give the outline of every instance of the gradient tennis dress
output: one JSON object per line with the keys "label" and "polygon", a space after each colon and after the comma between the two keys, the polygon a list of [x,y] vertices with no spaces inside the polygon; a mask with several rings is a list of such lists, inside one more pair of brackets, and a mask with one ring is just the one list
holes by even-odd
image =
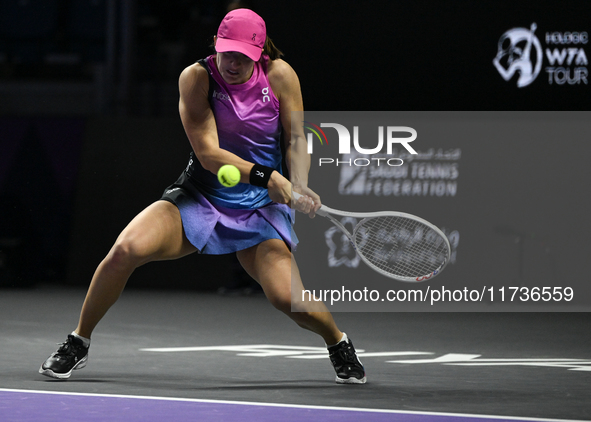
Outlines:
{"label": "gradient tennis dress", "polygon": [[[282,239],[290,249],[298,243],[291,226],[292,218],[291,209],[286,205],[271,202],[267,189],[243,183],[230,188],[222,186],[215,175],[202,167],[195,155],[191,152],[189,163],[177,181],[166,189],[161,199],[171,202],[179,208],[185,233],[189,241],[203,254],[223,254],[235,252],[258,244],[269,239]],[[268,56],[255,63],[252,77],[245,84],[231,85],[226,83],[218,72],[214,54],[205,60],[210,76],[210,104],[215,117],[220,147],[233,153],[247,161],[270,167],[282,172],[281,164],[282,156],[280,142],[282,128],[279,116],[279,102],[272,92],[267,73]]]}

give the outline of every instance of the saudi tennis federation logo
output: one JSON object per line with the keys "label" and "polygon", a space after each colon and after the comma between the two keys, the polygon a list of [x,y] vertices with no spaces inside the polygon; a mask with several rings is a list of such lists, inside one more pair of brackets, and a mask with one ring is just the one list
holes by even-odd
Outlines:
{"label": "saudi tennis federation logo", "polygon": [[520,88],[530,85],[536,78],[539,74],[542,66],[543,54],[541,45],[539,40],[534,34],[537,27],[536,23],[532,23],[529,29],[525,28],[514,28],[509,30],[502,35],[498,42],[498,49],[497,54],[493,61],[494,65],[505,81],[511,80],[515,74],[519,75],[516,86]]}

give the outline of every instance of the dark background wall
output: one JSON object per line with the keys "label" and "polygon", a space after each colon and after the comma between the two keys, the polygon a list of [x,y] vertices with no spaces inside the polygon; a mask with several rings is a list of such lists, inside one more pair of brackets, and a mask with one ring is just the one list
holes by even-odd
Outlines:
{"label": "dark background wall", "polygon": [[591,6],[587,1],[476,1],[464,0],[445,1],[419,0],[397,2],[382,1],[306,2],[290,2],[285,6],[264,8],[265,16],[270,15],[269,31],[287,53],[286,58],[300,74],[307,107],[311,110],[557,110],[588,109],[590,102],[589,84],[569,86],[549,85],[544,70],[532,86],[519,90],[501,78],[492,64],[499,39],[504,32],[515,27],[529,28],[534,21],[537,25],[536,34],[542,42],[545,32],[588,31],[588,16]]}
{"label": "dark background wall", "polygon": [[[228,5],[220,1],[127,1],[5,0],[0,7],[0,285],[25,286],[43,282],[85,284],[121,229],[134,215],[158,197],[183,169],[189,148],[178,117],[176,80],[183,67],[210,53],[208,45]],[[544,49],[580,48],[589,56],[589,44],[546,44],[545,33],[590,32],[591,5],[585,1],[408,1],[271,2],[258,0],[249,3],[266,21],[269,33],[299,75],[307,110],[486,110],[589,110],[591,100],[589,83],[549,83],[545,53],[541,73],[531,85],[517,89],[515,76],[509,81],[503,80],[493,65],[501,35],[510,28],[537,26],[536,33]],[[214,288],[234,276],[232,258],[191,257],[174,263],[158,263],[139,270],[130,283],[137,286]]]}

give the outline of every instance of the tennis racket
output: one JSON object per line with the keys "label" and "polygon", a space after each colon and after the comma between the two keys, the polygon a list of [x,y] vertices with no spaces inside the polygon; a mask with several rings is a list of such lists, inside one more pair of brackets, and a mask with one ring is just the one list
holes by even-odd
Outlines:
{"label": "tennis racket", "polygon": [[[370,268],[387,277],[406,282],[418,282],[432,278],[441,273],[450,259],[451,250],[449,241],[444,233],[438,228],[429,222],[414,215],[398,212],[389,211],[373,212],[351,212],[336,210],[323,205],[315,213],[328,219],[346,235],[360,257]],[[350,233],[334,216],[355,218],[360,219]],[[296,202],[302,195],[293,191],[293,198]]]}

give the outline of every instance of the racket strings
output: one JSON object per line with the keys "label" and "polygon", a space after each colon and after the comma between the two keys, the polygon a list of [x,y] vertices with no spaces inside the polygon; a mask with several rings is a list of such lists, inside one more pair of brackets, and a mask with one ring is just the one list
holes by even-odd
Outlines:
{"label": "racket strings", "polygon": [[442,238],[441,234],[422,222],[400,216],[383,216],[363,219],[356,227],[354,234],[358,253],[363,256],[373,265],[385,272],[393,275],[405,277],[417,277],[417,275],[427,275],[439,269],[446,261],[449,255],[448,243]]}

